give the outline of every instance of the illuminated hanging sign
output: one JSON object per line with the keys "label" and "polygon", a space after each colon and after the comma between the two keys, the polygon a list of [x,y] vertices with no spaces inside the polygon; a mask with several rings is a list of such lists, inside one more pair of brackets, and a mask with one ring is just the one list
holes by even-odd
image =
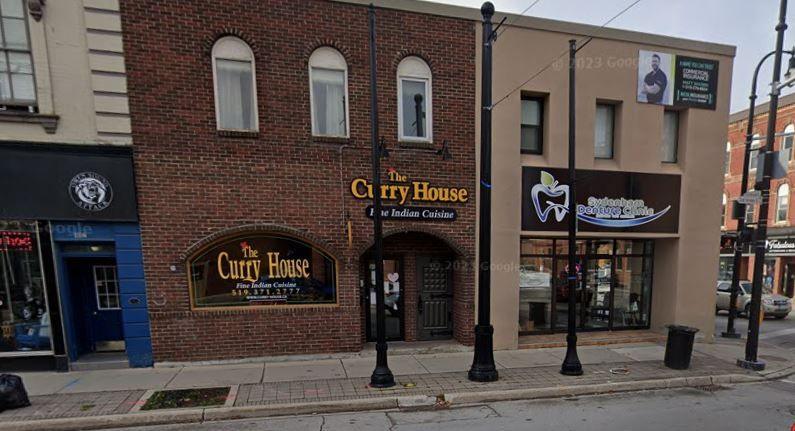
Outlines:
{"label": "illuminated hanging sign", "polygon": [[263,306],[278,304],[336,304],[336,261],[326,253],[302,241],[289,237],[272,234],[252,234],[228,239],[211,247],[188,261],[193,306],[197,308],[218,307]]}
{"label": "illuminated hanging sign", "polygon": [[[391,167],[387,172],[387,183],[380,186],[380,198],[386,203],[392,203],[396,205],[383,205],[382,210],[382,218],[390,220],[439,221],[453,221],[457,219],[457,211],[453,208],[430,206],[420,206],[408,204],[436,203],[451,204],[466,204],[470,198],[469,190],[465,188],[438,186],[433,184],[429,181],[416,180],[412,181]],[[373,184],[365,178],[356,178],[350,182],[350,191],[354,198],[361,200],[373,200]],[[371,205],[364,210],[367,217],[373,217],[373,209]]]}

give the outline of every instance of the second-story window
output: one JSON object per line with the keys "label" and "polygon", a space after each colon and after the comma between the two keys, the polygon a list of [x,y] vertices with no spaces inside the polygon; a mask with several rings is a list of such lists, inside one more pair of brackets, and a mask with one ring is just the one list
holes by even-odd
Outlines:
{"label": "second-story window", "polygon": [[727,142],[726,146],[726,150],[724,162],[724,174],[726,175],[730,175],[730,171],[731,149],[731,142]]}
{"label": "second-story window", "polygon": [[543,98],[526,96],[523,95],[521,101],[521,152],[529,154],[542,154],[543,150],[543,113],[544,103]]}
{"label": "second-story window", "polygon": [[777,191],[776,212],[776,216],[775,221],[778,223],[787,221],[788,216],[789,198],[789,186],[786,184],[781,184]]}
{"label": "second-story window", "polygon": [[258,130],[254,56],[249,46],[241,39],[231,36],[226,36],[218,40],[213,47],[212,54],[215,90],[216,118],[218,130],[226,130],[254,131]]}
{"label": "second-story window", "polygon": [[330,47],[322,47],[315,50],[310,57],[309,62],[310,94],[312,125],[312,132],[313,136],[348,137],[348,128],[347,63],[340,52]]}
{"label": "second-story window", "polygon": [[663,138],[661,150],[661,161],[667,163],[673,163],[677,162],[678,143],[679,131],[679,112],[664,110],[663,134]]}
{"label": "second-story window", "polygon": [[0,0],[0,104],[9,109],[23,109],[32,111],[36,104],[36,93],[32,59],[26,19],[25,4],[22,0]]}
{"label": "second-story window", "polygon": [[757,168],[757,164],[760,145],[760,138],[759,134],[755,134],[752,138],[751,146],[749,154],[749,164],[748,166],[750,171],[755,171]]}
{"label": "second-story window", "polygon": [[595,127],[594,150],[595,158],[602,159],[613,159],[614,147],[615,106],[610,104],[600,104],[596,104]]}
{"label": "second-story window", "polygon": [[399,108],[398,112],[399,132],[399,139],[406,141],[432,141],[432,73],[430,67],[420,57],[410,56],[403,59],[398,66],[397,72],[398,76],[398,90]]}
{"label": "second-story window", "polygon": [[720,227],[725,227],[726,216],[727,198],[725,192],[722,196],[721,216],[720,217],[721,222]]}
{"label": "second-story window", "polygon": [[[746,204],[745,207],[745,216],[744,220],[746,224],[752,224],[756,223],[755,217],[756,211],[756,206],[753,204]],[[752,188],[747,191],[751,192],[755,189]]]}
{"label": "second-story window", "polygon": [[793,143],[795,140],[795,136],[792,135],[795,134],[795,125],[789,124],[784,130],[785,137],[784,135],[782,142],[781,150],[784,155],[786,161],[792,160],[793,154]]}

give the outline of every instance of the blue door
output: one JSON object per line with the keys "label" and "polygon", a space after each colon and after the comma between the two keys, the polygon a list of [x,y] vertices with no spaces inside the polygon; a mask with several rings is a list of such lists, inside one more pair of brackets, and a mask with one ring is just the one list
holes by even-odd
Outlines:
{"label": "blue door", "polygon": [[97,351],[104,343],[123,340],[122,318],[118,279],[115,258],[76,258],[67,260],[71,298],[76,339],[74,345],[78,356]]}

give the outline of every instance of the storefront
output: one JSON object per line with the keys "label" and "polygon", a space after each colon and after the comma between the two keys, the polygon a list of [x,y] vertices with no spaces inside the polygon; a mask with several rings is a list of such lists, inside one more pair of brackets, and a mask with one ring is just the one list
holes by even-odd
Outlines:
{"label": "storefront", "polygon": [[[766,243],[765,263],[763,267],[763,275],[762,280],[765,291],[787,296],[791,298],[795,296],[795,233],[789,228],[778,228],[774,227],[769,230],[769,237]],[[720,260],[718,271],[718,280],[731,280],[734,266],[735,233],[724,233],[721,237]],[[745,244],[739,264],[739,280],[752,280],[754,256],[751,250],[750,244]]]}
{"label": "storefront", "polygon": [[0,149],[0,188],[5,192],[0,210],[0,318],[2,325],[0,340],[0,369],[54,369],[65,370],[82,358],[113,352],[125,358],[130,366],[148,366],[152,364],[147,308],[132,166],[131,152],[128,148],[82,147],[61,145],[1,144]]}

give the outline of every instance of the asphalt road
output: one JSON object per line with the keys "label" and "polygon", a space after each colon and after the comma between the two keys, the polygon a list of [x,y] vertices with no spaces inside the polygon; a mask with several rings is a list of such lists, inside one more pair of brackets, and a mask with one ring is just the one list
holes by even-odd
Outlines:
{"label": "asphalt road", "polygon": [[[760,342],[772,344],[784,348],[795,350],[795,311],[786,318],[781,320],[775,319],[765,319],[760,328]],[[728,316],[724,311],[716,317],[716,328],[715,332],[717,337],[722,332],[726,330]],[[735,330],[740,333],[743,338],[746,338],[748,329],[748,320],[744,317],[740,317],[735,320]]]}
{"label": "asphalt road", "polygon": [[790,431],[795,424],[795,381],[785,380],[761,384],[645,392],[566,399],[504,402],[433,411],[403,412],[396,411],[304,416],[169,426],[130,428],[118,431],[367,431],[373,430],[412,431],[426,430],[455,431],[495,430],[504,431],[638,431],[696,430],[701,431]]}

